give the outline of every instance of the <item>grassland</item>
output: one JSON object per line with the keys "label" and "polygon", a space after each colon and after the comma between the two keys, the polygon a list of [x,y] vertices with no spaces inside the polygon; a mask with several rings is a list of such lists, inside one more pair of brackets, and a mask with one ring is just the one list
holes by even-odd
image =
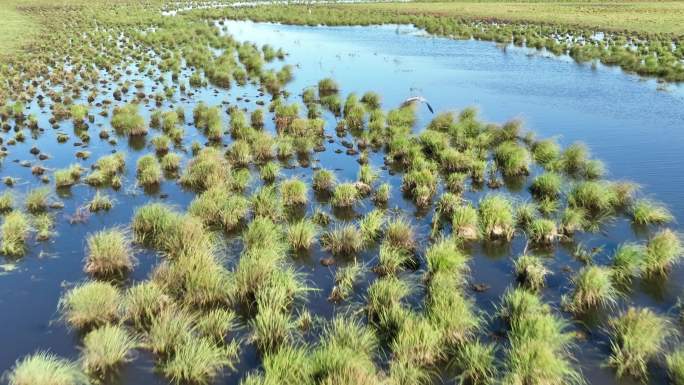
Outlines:
{"label": "grassland", "polygon": [[18,49],[39,31],[39,25],[30,17],[21,12],[18,8],[19,2],[3,0],[0,4],[0,55],[9,54],[13,53]]}
{"label": "grassland", "polygon": [[626,31],[642,33],[661,33],[679,35],[684,35],[684,2],[674,1],[587,1],[573,2],[559,1],[519,2],[497,1],[459,1],[453,2],[380,3],[372,4],[338,5],[342,8],[353,7],[366,9],[371,12],[388,11],[404,14],[442,16],[475,20],[489,20],[551,24],[592,28],[608,31]]}

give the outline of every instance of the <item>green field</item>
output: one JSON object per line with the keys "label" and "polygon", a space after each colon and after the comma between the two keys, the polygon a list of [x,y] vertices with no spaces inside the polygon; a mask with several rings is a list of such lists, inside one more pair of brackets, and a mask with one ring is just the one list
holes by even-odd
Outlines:
{"label": "green field", "polygon": [[32,18],[24,14],[17,9],[17,2],[4,0],[0,4],[0,54],[7,54],[16,51],[23,43],[27,42],[36,31],[37,27]]}
{"label": "green field", "polygon": [[372,11],[381,10],[412,14],[423,14],[460,17],[481,20],[498,20],[519,22],[546,23],[595,28],[605,30],[624,30],[643,33],[665,33],[684,35],[684,2],[660,2],[656,1],[646,2],[629,1],[611,2],[562,2],[556,1],[534,2],[500,2],[496,1],[421,3],[384,3],[356,5],[347,5],[351,7],[365,7]]}

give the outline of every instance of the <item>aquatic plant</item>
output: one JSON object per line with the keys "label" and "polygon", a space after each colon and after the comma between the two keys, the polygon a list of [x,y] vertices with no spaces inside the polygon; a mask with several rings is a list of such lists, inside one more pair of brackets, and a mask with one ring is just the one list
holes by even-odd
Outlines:
{"label": "aquatic plant", "polygon": [[684,383],[684,352],[681,347],[666,356],[666,362],[668,374],[670,379],[674,385],[680,385]]}
{"label": "aquatic plant", "polygon": [[336,183],[336,178],[334,172],[326,169],[321,168],[321,169],[315,171],[312,178],[312,186],[314,190],[321,191],[332,191]]}
{"label": "aquatic plant", "polygon": [[543,218],[537,218],[532,221],[529,226],[529,233],[528,235],[531,241],[540,244],[551,244],[557,239],[558,235],[556,223],[552,220]]}
{"label": "aquatic plant", "polygon": [[38,213],[47,210],[48,206],[48,201],[51,195],[49,188],[45,187],[41,187],[30,190],[25,197],[25,205],[27,210],[31,213]]}
{"label": "aquatic plant", "polygon": [[335,271],[334,286],[329,297],[329,300],[334,301],[341,301],[347,298],[352,294],[354,286],[362,274],[364,269],[362,265],[356,261],[346,266],[340,267]]}
{"label": "aquatic plant", "polygon": [[452,225],[454,233],[459,237],[468,240],[473,240],[479,238],[480,232],[479,219],[477,210],[469,204],[467,204],[454,208],[452,218]]}
{"label": "aquatic plant", "polygon": [[161,168],[165,171],[176,171],[180,168],[180,164],[182,159],[181,155],[172,152],[164,155],[159,161]]}
{"label": "aquatic plant", "polygon": [[6,215],[0,227],[0,233],[2,236],[0,243],[0,253],[12,257],[24,255],[27,250],[26,242],[28,238],[30,230],[30,221],[26,214],[15,210]]}
{"label": "aquatic plant", "polygon": [[456,274],[458,276],[465,274],[469,269],[467,263],[470,258],[459,249],[457,240],[450,238],[443,238],[438,240],[428,247],[425,253],[425,257],[428,273],[431,275],[442,273]]}
{"label": "aquatic plant", "polygon": [[162,169],[157,160],[153,155],[149,154],[143,156],[138,159],[136,167],[137,173],[137,179],[140,184],[144,186],[148,186],[155,185],[160,183],[163,177]]}
{"label": "aquatic plant", "polygon": [[496,377],[497,373],[496,356],[496,345],[489,343],[483,343],[478,340],[465,344],[457,350],[456,354],[450,363],[450,366],[456,368],[460,373],[456,378],[459,384],[468,383],[476,385],[487,385],[492,383]]}
{"label": "aquatic plant", "polygon": [[385,223],[385,215],[383,211],[375,209],[367,213],[359,222],[359,229],[363,236],[364,242],[367,246],[373,242],[378,238],[383,227]]}
{"label": "aquatic plant", "polygon": [[137,104],[128,104],[123,106],[114,107],[111,123],[113,128],[125,135],[129,135],[133,136],[144,135],[147,133],[147,126],[143,117],[139,113]]}
{"label": "aquatic plant", "polygon": [[224,309],[213,309],[199,316],[196,325],[197,330],[200,335],[217,343],[223,343],[229,333],[235,330],[238,326],[236,313],[230,310]]}
{"label": "aquatic plant", "polygon": [[383,204],[387,203],[390,199],[391,195],[391,185],[388,183],[383,183],[378,186],[378,187],[374,195],[373,200],[378,204]]}
{"label": "aquatic plant", "polygon": [[209,225],[220,226],[226,231],[230,231],[236,227],[240,221],[244,220],[249,212],[249,201],[245,197],[231,193],[225,186],[218,185],[210,188],[199,195],[191,202],[188,208],[188,213],[201,219],[205,224]]}
{"label": "aquatic plant", "polygon": [[105,325],[91,331],[84,337],[83,344],[83,348],[81,361],[85,371],[92,375],[102,376],[112,371],[119,365],[132,360],[132,350],[136,347],[137,343],[122,326],[114,325]]}
{"label": "aquatic plant", "polygon": [[487,239],[495,239],[499,238],[509,240],[512,238],[514,230],[514,220],[512,210],[511,201],[502,195],[488,195],[481,200],[479,204],[479,221],[482,233]]}
{"label": "aquatic plant", "polygon": [[320,240],[323,247],[336,255],[352,255],[359,252],[363,247],[364,243],[364,239],[362,234],[354,225],[348,224],[336,228],[323,234]]}
{"label": "aquatic plant", "polygon": [[78,285],[63,295],[59,302],[59,310],[61,311],[63,320],[72,327],[79,329],[100,326],[116,320],[119,316],[121,298],[118,289],[111,284],[106,282],[96,281],[89,281]]}
{"label": "aquatic plant", "polygon": [[33,226],[36,232],[36,240],[40,241],[44,241],[48,239],[52,236],[53,232],[54,224],[54,219],[52,215],[48,213],[41,213],[34,216],[33,221]]}
{"label": "aquatic plant", "polygon": [[87,239],[87,252],[85,270],[88,273],[97,276],[103,276],[122,275],[129,271],[133,268],[134,262],[133,253],[129,239],[124,230],[120,228],[112,228],[89,235]]}
{"label": "aquatic plant", "polygon": [[385,234],[385,241],[397,248],[401,248],[407,250],[413,250],[415,246],[415,229],[407,219],[403,217],[396,217],[388,221]]}
{"label": "aquatic plant", "polygon": [[7,376],[8,383],[11,385],[86,385],[90,384],[90,380],[80,369],[76,363],[68,361],[48,352],[41,351],[18,360]]}
{"label": "aquatic plant", "polygon": [[610,343],[612,352],[608,364],[616,368],[618,377],[625,375],[630,375],[638,378],[645,379],[648,372],[647,367],[648,361],[656,356],[661,350],[666,339],[671,335],[670,324],[667,319],[656,314],[651,309],[630,307],[621,316],[610,321],[610,327],[612,334]]}
{"label": "aquatic plant", "polygon": [[153,281],[143,281],[127,289],[123,299],[123,312],[126,319],[131,321],[136,328],[145,329],[150,325],[151,321],[163,311],[172,305],[172,300],[163,290],[163,288]]}
{"label": "aquatic plant", "polygon": [[320,95],[328,95],[332,93],[337,93],[339,90],[339,86],[335,80],[331,78],[323,78],[325,79],[321,79],[318,83],[318,90]]}
{"label": "aquatic plant", "polygon": [[79,181],[82,174],[84,170],[81,166],[77,164],[73,164],[67,168],[56,170],[53,174],[55,182],[55,186],[58,188],[68,187],[73,185]]}
{"label": "aquatic plant", "polygon": [[333,191],[332,204],[337,207],[351,207],[358,201],[359,197],[359,193],[356,187],[353,183],[341,183],[336,186]]}
{"label": "aquatic plant", "polygon": [[172,358],[163,365],[162,370],[164,374],[176,383],[184,383],[207,384],[220,373],[223,369],[228,368],[233,369],[235,364],[238,351],[237,345],[232,344],[227,347],[220,346],[205,338],[192,338],[177,348]]}
{"label": "aquatic plant", "polygon": [[381,275],[396,275],[402,266],[403,266],[410,260],[411,256],[406,249],[396,247],[386,242],[381,244],[378,256],[378,263],[374,270],[376,272]]}
{"label": "aquatic plant", "polygon": [[630,213],[634,222],[634,223],[642,225],[655,224],[662,224],[670,222],[675,218],[673,216],[665,206],[650,200],[644,199],[635,200]]}
{"label": "aquatic plant", "polygon": [[110,210],[113,206],[113,200],[106,193],[102,193],[98,190],[86,207],[92,212],[106,211]]}
{"label": "aquatic plant", "polygon": [[164,356],[171,356],[178,349],[185,345],[192,339],[195,326],[195,318],[186,312],[181,310],[176,310],[171,308],[167,308],[152,318],[146,338],[145,343],[145,347],[149,349],[154,353]]}
{"label": "aquatic plant", "polygon": [[5,214],[13,210],[14,206],[14,196],[12,192],[10,191],[6,191],[1,194],[0,195],[0,215]]}
{"label": "aquatic plant", "polygon": [[618,246],[612,257],[612,273],[618,283],[627,283],[632,279],[640,276],[644,268],[645,248],[641,245],[633,243],[626,243]]}
{"label": "aquatic plant", "polygon": [[545,284],[545,280],[547,275],[551,274],[551,272],[545,265],[540,257],[532,255],[522,255],[517,258],[514,263],[514,269],[518,280],[531,290],[536,291],[541,289]]}
{"label": "aquatic plant", "polygon": [[561,193],[562,180],[559,174],[551,172],[546,172],[535,178],[530,187],[530,190],[535,197],[539,199],[556,199]]}
{"label": "aquatic plant", "polygon": [[287,227],[287,238],[291,247],[296,250],[309,249],[313,243],[315,236],[316,238],[317,230],[316,225],[311,221],[307,219],[303,219]]}
{"label": "aquatic plant", "polygon": [[531,159],[528,150],[514,142],[508,141],[499,145],[494,152],[494,158],[497,165],[504,175],[512,176],[525,174],[529,171],[529,167]]}
{"label": "aquatic plant", "polygon": [[278,220],[283,216],[283,203],[274,186],[264,186],[255,192],[251,198],[252,210],[255,217],[263,217]]}
{"label": "aquatic plant", "polygon": [[137,208],[134,214],[131,226],[136,242],[152,245],[156,248],[161,248],[163,240],[163,235],[167,233],[177,214],[168,205],[157,202],[153,202]]}
{"label": "aquatic plant", "polygon": [[280,186],[280,190],[283,201],[283,203],[287,206],[299,205],[306,204],[308,200],[307,187],[306,183],[300,179],[296,178],[292,178],[281,182]]}
{"label": "aquatic plant", "polygon": [[665,274],[681,257],[683,253],[680,237],[670,229],[665,229],[658,232],[650,238],[646,246],[646,251],[644,261],[644,273],[647,275]]}
{"label": "aquatic plant", "polygon": [[231,168],[228,162],[218,150],[212,147],[205,147],[198,152],[196,156],[189,161],[180,179],[180,183],[188,187],[199,190],[204,190],[215,185],[229,180],[230,176]]}
{"label": "aquatic plant", "polygon": [[571,312],[580,313],[593,308],[611,306],[615,304],[619,294],[613,283],[612,272],[609,268],[592,265],[584,268],[578,272],[576,276],[572,279],[574,286],[572,293],[566,300],[566,306]]}

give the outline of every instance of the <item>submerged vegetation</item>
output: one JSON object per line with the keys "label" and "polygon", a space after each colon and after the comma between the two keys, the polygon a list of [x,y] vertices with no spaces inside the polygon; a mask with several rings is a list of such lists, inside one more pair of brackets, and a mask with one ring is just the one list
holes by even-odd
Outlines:
{"label": "submerged vegetation", "polygon": [[[444,374],[444,381],[462,384],[582,384],[584,359],[576,343],[580,328],[607,330],[611,344],[605,360],[618,373],[648,379],[650,364],[668,352],[672,326],[668,318],[648,308],[635,308],[627,292],[631,282],[666,281],[684,253],[680,237],[672,228],[676,216],[662,204],[642,196],[635,184],[605,179],[606,169],[581,142],[564,147],[552,139],[537,139],[516,120],[500,124],[482,122],[475,109],[437,113],[425,127],[417,127],[423,116],[415,103],[389,107],[375,91],[352,92],[334,78],[325,78],[300,91],[289,86],[297,70],[278,47],[238,41],[228,34],[223,17],[283,21],[299,24],[412,23],[438,35],[499,41],[571,56],[580,61],[599,61],[666,80],[684,80],[681,44],[661,36],[639,37],[612,31],[600,41],[584,30],[516,23],[478,23],[469,18],[449,19],[443,15],[388,11],[362,15],[351,5],[282,6],[198,9],[167,18],[151,4],[126,4],[126,13],[114,7],[83,6],[26,7],[26,13],[40,15],[55,33],[0,68],[0,112],[2,159],[25,150],[34,158],[16,162],[34,178],[5,176],[0,201],[0,253],[11,263],[50,264],[53,255],[70,270],[74,258],[64,258],[64,239],[82,249],[74,251],[85,280],[63,281],[57,308],[60,320],[78,341],[81,357],[74,362],[40,351],[17,361],[7,374],[9,385],[75,385],[102,382],[142,355],[156,364],[156,373],[175,383],[212,384],[236,369],[240,384],[431,384]],[[682,352],[667,354],[667,370],[675,383],[684,377]],[[634,240],[613,239],[615,227],[633,225]],[[593,312],[605,312],[598,325],[583,324],[579,319]],[[53,155],[40,150],[40,137],[55,140]],[[481,279],[498,278],[508,274],[513,287]],[[75,163],[66,150],[69,141],[77,149]],[[499,296],[495,314],[485,310]]]}

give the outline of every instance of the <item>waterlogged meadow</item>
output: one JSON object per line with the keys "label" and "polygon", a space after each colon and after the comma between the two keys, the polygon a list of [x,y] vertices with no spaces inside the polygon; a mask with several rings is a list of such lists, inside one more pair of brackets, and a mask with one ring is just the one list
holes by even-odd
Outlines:
{"label": "waterlogged meadow", "polygon": [[[669,94],[600,65],[593,69],[511,47],[509,53],[483,42],[432,41],[411,27],[295,27],[230,21],[204,10],[162,16],[158,8],[34,8],[58,33],[2,68],[0,234],[1,366],[7,385],[143,384],[580,384],[683,383],[684,354],[679,340],[682,247],[677,220],[681,206],[676,176],[667,181],[668,168],[643,173],[629,166],[629,156],[606,150],[607,163],[585,143],[630,143],[629,139],[594,130],[579,110],[588,104],[565,103],[554,92],[543,106],[524,106],[513,96],[527,93],[519,81],[510,93],[443,65],[464,52],[485,58],[462,68],[502,66],[507,74],[559,73],[579,91],[593,83],[613,85],[601,98],[624,93],[625,102],[596,122],[608,122],[647,97],[655,106],[634,121],[650,121],[654,131],[677,119],[682,100],[675,84]],[[635,159],[664,159],[681,140],[673,130],[658,142],[643,141]],[[434,115],[421,103],[401,103],[415,94],[428,94]],[[501,90],[499,100],[476,88]],[[527,113],[540,129],[515,117]],[[561,131],[574,117],[577,131]],[[661,184],[640,186],[655,177]],[[684,164],[678,156],[668,166]],[[461,88],[440,86],[460,82]]]}

